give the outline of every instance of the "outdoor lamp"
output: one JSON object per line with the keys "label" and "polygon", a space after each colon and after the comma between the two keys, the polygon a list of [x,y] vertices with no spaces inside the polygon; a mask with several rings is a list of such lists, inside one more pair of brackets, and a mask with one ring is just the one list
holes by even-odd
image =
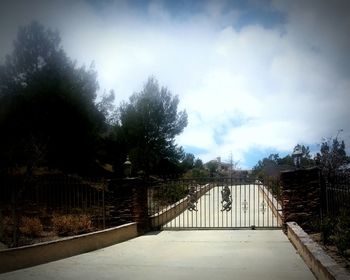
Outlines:
{"label": "outdoor lamp", "polygon": [[127,156],[126,160],[123,165],[124,167],[124,174],[127,178],[130,177],[131,174],[132,164],[129,159],[129,156]]}
{"label": "outdoor lamp", "polygon": [[302,148],[299,144],[296,146],[295,146],[292,156],[293,157],[294,165],[298,168],[300,167],[302,155],[303,155]]}

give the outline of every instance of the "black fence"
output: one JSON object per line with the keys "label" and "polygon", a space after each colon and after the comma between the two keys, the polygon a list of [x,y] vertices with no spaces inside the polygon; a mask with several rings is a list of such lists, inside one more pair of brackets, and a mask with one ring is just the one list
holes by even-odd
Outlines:
{"label": "black fence", "polygon": [[324,176],[321,185],[321,194],[322,200],[321,198],[322,210],[322,216],[337,217],[342,211],[349,210],[350,204],[350,172],[343,172],[341,173],[337,173],[330,176]]}
{"label": "black fence", "polygon": [[2,214],[5,215],[14,209],[19,213],[34,216],[44,212],[51,213],[55,211],[65,214],[80,212],[88,213],[94,216],[98,225],[103,227],[103,220],[105,211],[105,195],[108,190],[108,182],[101,179],[83,179],[79,177],[71,176],[61,176],[51,175],[52,176],[29,177],[31,178],[19,177],[14,177],[0,178],[0,198]]}
{"label": "black fence", "polygon": [[186,212],[186,219],[191,219],[191,224],[183,225],[178,223],[184,216],[173,222],[167,227],[200,227],[204,228],[223,227],[280,227],[278,215],[281,210],[279,181],[267,179],[239,178],[203,178],[191,179],[147,180],[139,178],[129,179],[116,179],[86,178],[61,174],[52,174],[29,177],[23,176],[0,176],[0,240],[12,247],[28,244],[26,238],[32,239],[42,237],[42,233],[57,232],[61,235],[72,235],[106,228],[132,222],[144,222],[146,229],[149,221],[153,229],[162,228],[167,222]]}
{"label": "black fence", "polygon": [[132,204],[133,197],[130,188],[120,180],[97,178],[83,178],[76,176],[54,174],[28,177],[24,176],[0,176],[0,240],[9,246],[14,247],[30,243],[29,239],[40,238],[52,231],[58,231],[59,235],[70,235],[93,231],[123,224],[133,221]]}

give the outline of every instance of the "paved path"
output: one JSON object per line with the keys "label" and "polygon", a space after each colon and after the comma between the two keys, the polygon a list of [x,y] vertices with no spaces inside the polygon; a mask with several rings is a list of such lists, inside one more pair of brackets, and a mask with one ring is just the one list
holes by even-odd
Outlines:
{"label": "paved path", "polygon": [[32,280],[51,279],[100,279],[151,280],[164,279],[169,280],[176,279],[184,280],[189,279],[194,280],[199,279],[203,280],[246,279],[266,279],[270,280],[277,279],[315,279],[312,274],[281,230],[221,230],[193,231],[170,231],[154,232],[107,248],[38,266],[8,273],[0,274],[0,279]]}

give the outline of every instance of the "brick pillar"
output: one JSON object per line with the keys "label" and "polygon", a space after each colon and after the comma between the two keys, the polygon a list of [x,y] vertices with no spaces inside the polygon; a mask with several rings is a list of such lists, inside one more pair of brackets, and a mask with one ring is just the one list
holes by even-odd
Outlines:
{"label": "brick pillar", "polygon": [[142,234],[148,231],[149,229],[148,205],[148,194],[147,196],[148,188],[146,182],[142,179],[136,178],[134,179],[129,179],[130,181],[130,185],[132,188],[132,199],[133,203],[132,208],[133,217],[134,221],[138,223],[138,234]]}
{"label": "brick pillar", "polygon": [[301,169],[290,171],[285,171],[281,173],[282,197],[283,219],[283,225],[284,229],[287,222],[293,221],[298,223],[305,231],[310,231],[312,228],[312,223],[317,222],[320,217],[321,202],[320,191],[320,172],[318,168],[311,168],[307,169]]}
{"label": "brick pillar", "polygon": [[149,230],[148,223],[148,212],[147,183],[145,180],[138,178],[125,178],[123,179],[117,179],[111,180],[109,187],[109,191],[111,192],[109,202],[113,206],[113,210],[110,214],[112,217],[112,223],[109,225],[114,226],[124,224],[130,222],[138,222],[138,230],[140,234],[141,234]]}

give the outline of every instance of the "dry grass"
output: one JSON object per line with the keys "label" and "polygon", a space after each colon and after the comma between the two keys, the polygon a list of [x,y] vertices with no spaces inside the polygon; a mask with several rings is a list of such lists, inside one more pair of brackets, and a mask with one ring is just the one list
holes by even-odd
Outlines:
{"label": "dry grass", "polygon": [[88,232],[92,231],[93,227],[92,226],[91,216],[84,214],[78,214],[74,215],[70,214],[65,215],[55,214],[52,219],[53,227],[54,230],[58,235],[63,236],[79,234]]}
{"label": "dry grass", "polygon": [[21,219],[21,223],[19,229],[21,233],[25,236],[32,237],[40,237],[42,234],[43,230],[43,226],[39,218],[35,217],[22,217]]}

